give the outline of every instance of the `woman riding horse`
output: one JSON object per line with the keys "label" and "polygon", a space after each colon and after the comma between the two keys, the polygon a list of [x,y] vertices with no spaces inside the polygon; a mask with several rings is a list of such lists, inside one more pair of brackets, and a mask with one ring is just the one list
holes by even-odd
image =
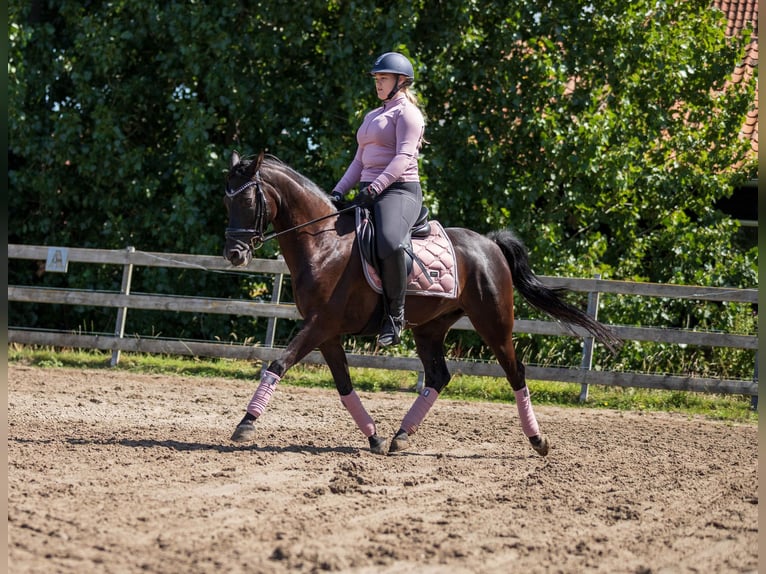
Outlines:
{"label": "woman riding horse", "polygon": [[[232,153],[225,200],[229,220],[223,257],[236,266],[246,265],[252,258],[253,252],[263,241],[276,237],[291,274],[296,305],[304,320],[302,328],[276,360],[270,362],[232,438],[235,442],[254,439],[256,419],[262,415],[276,387],[288,369],[318,347],[331,372],[341,400],[376,454],[403,449],[451,378],[444,354],[444,341],[451,326],[464,315],[468,317],[483,340],[494,353],[514,391],[521,426],[532,447],[542,456],[548,453],[548,441],[541,432],[531,405],[523,364],[516,358],[512,335],[514,319],[513,304],[514,287],[529,303],[565,323],[580,326],[611,349],[619,342],[611,330],[563,300],[560,292],[543,285],[530,269],[527,253],[522,243],[509,231],[494,232],[485,236],[464,228],[446,229],[455,253],[458,281],[456,297],[450,299],[412,295],[405,310],[425,376],[424,388],[415,400],[388,447],[352,386],[342,336],[374,334],[383,315],[382,297],[366,282],[352,217],[341,216],[319,187],[275,158],[261,156],[256,160],[242,160],[236,152]],[[275,232],[266,236],[266,227],[270,224]]]}
{"label": "woman riding horse", "polygon": [[383,347],[399,343],[404,320],[405,295],[407,280],[405,248],[409,232],[420,213],[423,195],[419,179],[418,156],[424,133],[424,118],[418,107],[416,98],[409,89],[414,80],[414,67],[404,55],[394,52],[388,52],[378,57],[369,73],[374,77],[377,96],[384,104],[366,115],[356,135],[358,147],[353,160],[331,194],[332,201],[339,207],[345,203],[345,196],[354,185],[360,184],[359,196],[371,210],[376,228],[377,256],[380,260],[381,277],[387,310],[378,339],[379,345]]}

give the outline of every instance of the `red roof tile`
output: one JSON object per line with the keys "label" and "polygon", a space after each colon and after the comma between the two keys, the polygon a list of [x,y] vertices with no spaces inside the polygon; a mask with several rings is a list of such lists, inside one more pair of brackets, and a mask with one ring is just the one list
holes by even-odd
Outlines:
{"label": "red roof tile", "polygon": [[752,151],[757,155],[758,151],[758,86],[756,73],[758,64],[758,0],[715,0],[712,5],[723,12],[727,17],[728,22],[726,32],[727,36],[734,36],[740,33],[748,26],[752,27],[753,33],[744,61],[734,71],[731,78],[731,82],[735,83],[751,81],[755,77],[755,97],[753,109],[748,114],[740,134],[744,137],[750,139]]}
{"label": "red roof tile", "polygon": [[727,30],[726,32],[728,36],[733,36],[739,33],[749,24],[753,26],[755,34],[757,35],[758,19],[758,4],[757,0],[734,1],[730,0],[717,0],[713,2],[713,6],[726,14],[728,21]]}

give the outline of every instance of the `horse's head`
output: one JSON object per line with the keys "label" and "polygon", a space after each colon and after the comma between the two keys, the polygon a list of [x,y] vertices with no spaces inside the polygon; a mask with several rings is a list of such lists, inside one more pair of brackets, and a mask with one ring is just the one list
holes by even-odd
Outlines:
{"label": "horse's head", "polygon": [[225,235],[224,258],[235,266],[247,265],[252,259],[254,250],[258,248],[263,240],[265,229],[268,223],[268,209],[260,175],[260,168],[263,158],[263,153],[254,161],[241,158],[235,150],[231,157],[229,170],[226,179],[226,193],[224,202],[228,215],[228,224]]}

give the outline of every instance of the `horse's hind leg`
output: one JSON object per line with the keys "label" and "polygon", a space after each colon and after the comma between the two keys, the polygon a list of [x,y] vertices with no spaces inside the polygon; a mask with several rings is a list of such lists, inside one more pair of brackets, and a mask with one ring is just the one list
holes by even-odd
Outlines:
{"label": "horse's hind leg", "polygon": [[523,363],[517,360],[512,336],[513,316],[511,299],[510,310],[501,303],[497,304],[496,311],[491,317],[485,315],[482,319],[473,321],[476,331],[491,348],[503,370],[514,392],[518,412],[522,429],[534,450],[542,456],[547,456],[549,449],[549,441],[541,432],[533,409],[525,377],[525,368]]}
{"label": "horse's hind leg", "polygon": [[514,391],[516,402],[518,412],[523,431],[528,438],[533,449],[542,456],[547,456],[549,449],[549,442],[546,436],[541,433],[532,406],[528,388],[525,379],[525,367],[521,361],[516,361],[516,371],[518,375],[517,383],[518,389],[512,384]]}
{"label": "horse's hind leg", "polygon": [[541,433],[532,405],[525,377],[525,368],[523,363],[515,359],[515,350],[509,358],[502,350],[494,350],[496,355],[505,372],[514,392],[518,414],[523,431],[535,451],[542,456],[547,456],[549,449],[549,442],[546,436]]}
{"label": "horse's hind leg", "polygon": [[453,317],[446,317],[413,330],[417,351],[423,365],[425,378],[423,389],[403,419],[399,430],[391,441],[389,452],[401,451],[406,448],[409,436],[415,433],[437,399],[439,394],[446,386],[451,378],[444,355],[444,339],[449,328],[459,316]]}
{"label": "horse's hind leg", "polygon": [[369,442],[371,452],[383,455],[386,451],[386,440],[377,435],[375,423],[362,404],[360,399],[352,385],[346,355],[340,337],[336,337],[322,344],[319,348],[331,372],[340,397],[340,401],[352,417],[360,431],[366,436]]}

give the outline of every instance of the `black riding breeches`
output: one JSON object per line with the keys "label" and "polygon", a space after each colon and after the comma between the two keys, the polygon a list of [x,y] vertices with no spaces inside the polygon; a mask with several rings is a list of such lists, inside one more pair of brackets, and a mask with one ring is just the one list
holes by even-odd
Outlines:
{"label": "black riding breeches", "polygon": [[[373,208],[373,217],[375,224],[375,228],[377,256],[381,259],[385,259],[395,251],[409,244],[410,232],[420,213],[423,197],[420,182],[395,182],[380,194],[375,201]],[[365,186],[364,182],[361,187]]]}

